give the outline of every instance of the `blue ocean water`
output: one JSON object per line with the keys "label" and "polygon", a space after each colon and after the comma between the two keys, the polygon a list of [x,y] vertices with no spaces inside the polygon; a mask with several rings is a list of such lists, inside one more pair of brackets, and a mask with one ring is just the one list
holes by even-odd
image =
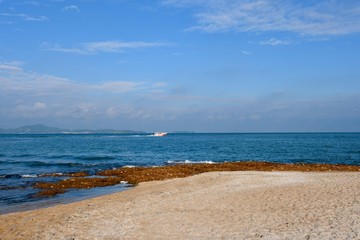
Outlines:
{"label": "blue ocean water", "polygon": [[101,170],[110,169],[125,166],[154,166],[178,163],[209,162],[240,161],[264,161],[288,163],[323,163],[360,165],[360,133],[238,133],[196,134],[170,134],[165,137],[154,137],[149,134],[54,134],[32,135],[0,135],[0,212],[8,212],[14,209],[34,207],[55,203],[75,200],[92,196],[125,189],[127,185],[121,185],[99,189],[70,191],[70,192],[52,199],[41,199],[32,197],[38,190],[31,187],[35,182],[44,181],[57,181],[60,177],[42,177],[41,174],[52,173],[66,173],[82,171],[87,171],[92,175]]}

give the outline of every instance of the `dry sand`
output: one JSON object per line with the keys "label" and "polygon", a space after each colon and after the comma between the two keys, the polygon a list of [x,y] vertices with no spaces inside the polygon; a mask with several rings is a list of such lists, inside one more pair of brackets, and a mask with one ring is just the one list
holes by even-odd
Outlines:
{"label": "dry sand", "polygon": [[309,173],[299,172],[210,172],[186,178],[142,183],[138,186],[127,191],[74,203],[30,211],[0,215],[0,239],[360,239],[360,173],[352,172]]}

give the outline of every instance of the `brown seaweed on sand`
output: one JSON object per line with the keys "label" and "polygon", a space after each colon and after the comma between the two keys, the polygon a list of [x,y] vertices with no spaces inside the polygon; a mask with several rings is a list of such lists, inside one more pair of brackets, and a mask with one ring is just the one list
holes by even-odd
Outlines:
{"label": "brown seaweed on sand", "polygon": [[130,168],[126,167],[117,169],[107,170],[97,173],[97,175],[103,177],[90,177],[86,178],[82,177],[74,177],[56,182],[47,183],[43,182],[37,183],[33,186],[42,190],[36,195],[41,196],[53,196],[57,194],[62,193],[69,189],[83,189],[116,185],[124,181],[130,184],[137,184],[141,182],[145,182],[152,181],[186,177],[206,172],[225,171],[299,171],[304,172],[345,171],[360,171],[360,166],[346,165],[320,164],[290,164],[263,162],[224,162],[226,163],[206,164],[181,164],[168,166],[150,167],[136,167]]}

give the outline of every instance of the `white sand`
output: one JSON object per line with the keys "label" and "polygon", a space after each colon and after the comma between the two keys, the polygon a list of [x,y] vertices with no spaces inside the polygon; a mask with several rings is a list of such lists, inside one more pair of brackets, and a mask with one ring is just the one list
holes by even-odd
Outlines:
{"label": "white sand", "polygon": [[343,172],[339,173],[264,172],[213,172],[187,178],[145,183],[128,191],[65,205],[19,213],[14,213],[0,216],[0,239],[360,239],[360,173]]}

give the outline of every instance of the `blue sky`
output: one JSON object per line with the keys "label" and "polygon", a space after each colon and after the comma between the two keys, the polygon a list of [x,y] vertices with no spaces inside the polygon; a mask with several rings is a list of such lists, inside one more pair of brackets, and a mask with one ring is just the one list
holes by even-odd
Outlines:
{"label": "blue sky", "polygon": [[60,0],[0,0],[0,127],[9,128],[38,123],[65,128],[109,128],[151,131],[246,132],[291,131],[360,131],[360,2],[351,0],[319,0],[315,1],[275,0]]}

